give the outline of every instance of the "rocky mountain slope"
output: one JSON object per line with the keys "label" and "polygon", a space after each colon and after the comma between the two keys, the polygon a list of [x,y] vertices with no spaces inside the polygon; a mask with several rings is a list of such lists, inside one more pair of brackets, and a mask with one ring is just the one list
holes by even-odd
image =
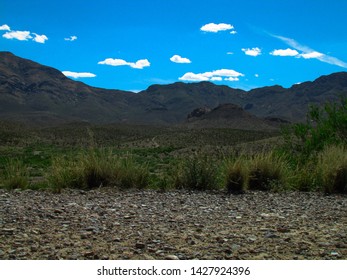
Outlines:
{"label": "rocky mountain slope", "polygon": [[279,122],[272,120],[267,120],[259,118],[247,112],[239,106],[232,104],[223,104],[211,110],[207,110],[203,108],[197,109],[190,114],[188,116],[186,124],[189,127],[195,128],[210,127],[232,127],[230,128],[238,127],[247,130],[271,130],[276,128],[279,126]]}
{"label": "rocky mountain slope", "polygon": [[147,107],[146,102],[152,102],[141,96],[137,96],[131,92],[115,90],[108,90],[91,87],[83,83],[71,80],[66,77],[59,71],[53,68],[47,67],[26,59],[19,58],[8,52],[2,52],[0,55],[0,117],[4,119],[8,119],[24,121],[46,122],[87,121],[98,123],[111,122],[121,122],[127,120],[127,112],[135,108],[139,111],[132,114],[136,120],[137,113],[142,114],[141,108]]}
{"label": "rocky mountain slope", "polygon": [[[167,85],[153,85],[138,94],[119,90],[109,90],[92,87],[80,82],[69,79],[56,69],[38,64],[32,61],[18,57],[8,52],[0,52],[0,119],[22,121],[29,123],[43,123],[48,124],[73,121],[86,121],[94,123],[128,123],[166,125],[185,123],[188,114],[195,109],[204,107],[212,110],[223,104],[231,103],[239,106],[249,113],[262,118],[279,118],[291,121],[304,121],[309,104],[321,104],[329,100],[337,100],[339,95],[347,95],[347,72],[342,72],[320,77],[314,81],[295,85],[288,89],[278,86],[265,87],[246,91],[218,85],[208,82],[193,83],[189,84],[179,82]],[[240,128],[239,121],[234,121],[236,128]],[[223,116],[222,121],[227,121],[229,116]],[[249,115],[243,115],[250,120]],[[204,123],[209,122],[205,118]]]}

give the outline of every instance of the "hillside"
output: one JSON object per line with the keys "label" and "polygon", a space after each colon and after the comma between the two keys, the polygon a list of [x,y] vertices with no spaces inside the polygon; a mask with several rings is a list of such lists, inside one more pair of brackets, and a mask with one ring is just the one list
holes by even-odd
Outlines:
{"label": "hillside", "polygon": [[208,127],[214,127],[237,128],[247,130],[272,130],[278,127],[278,122],[274,121],[271,121],[259,118],[247,112],[242,108],[236,105],[232,104],[223,104],[209,111],[200,110],[196,110],[188,116],[186,124],[189,127],[195,128]]}
{"label": "hillside", "polygon": [[[20,58],[8,52],[0,52],[0,117],[3,119],[9,119],[29,122],[33,121],[37,122],[50,123],[73,121],[87,121],[97,123],[122,122],[127,120],[127,113],[134,108],[142,108],[146,106],[146,99],[139,96],[135,96],[134,93],[116,90],[108,90],[91,87],[83,83],[71,80],[66,77],[59,71],[53,68],[41,65],[32,61]],[[136,112],[132,115],[136,116]]]}
{"label": "hillside", "polygon": [[[295,85],[288,89],[278,86],[266,87],[245,91],[207,82],[193,83],[188,84],[179,82],[166,85],[153,85],[138,94],[119,90],[109,90],[92,87],[80,82],[72,80],[64,76],[60,71],[14,55],[8,52],[0,52],[0,119],[40,124],[52,124],[75,121],[85,121],[93,123],[125,123],[167,125],[185,123],[188,114],[195,109],[205,107],[211,110],[223,104],[229,103],[237,105],[249,113],[262,118],[279,118],[291,121],[304,121],[309,104],[321,104],[329,100],[337,100],[338,96],[347,94],[347,72],[342,72],[320,77],[314,81]],[[224,119],[233,118],[233,116],[224,115]],[[249,115],[243,115],[249,121]],[[239,121],[228,121],[233,122],[239,124]]]}

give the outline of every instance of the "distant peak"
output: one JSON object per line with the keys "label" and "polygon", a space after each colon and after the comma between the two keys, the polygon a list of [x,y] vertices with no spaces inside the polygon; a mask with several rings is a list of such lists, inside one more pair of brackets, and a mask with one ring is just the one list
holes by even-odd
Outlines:
{"label": "distant peak", "polygon": [[0,55],[3,56],[7,56],[16,57],[12,52],[6,51],[0,51]]}

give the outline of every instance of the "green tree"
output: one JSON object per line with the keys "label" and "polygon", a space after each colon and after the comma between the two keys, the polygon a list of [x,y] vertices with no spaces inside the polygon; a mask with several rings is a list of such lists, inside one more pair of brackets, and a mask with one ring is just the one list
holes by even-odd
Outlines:
{"label": "green tree", "polygon": [[347,144],[347,97],[341,97],[340,102],[338,103],[326,103],[323,107],[311,106],[307,118],[306,123],[300,123],[289,126],[283,129],[282,135],[284,140],[284,151],[297,160],[305,162],[306,161],[317,154],[317,152],[321,151],[328,145],[343,144]]}

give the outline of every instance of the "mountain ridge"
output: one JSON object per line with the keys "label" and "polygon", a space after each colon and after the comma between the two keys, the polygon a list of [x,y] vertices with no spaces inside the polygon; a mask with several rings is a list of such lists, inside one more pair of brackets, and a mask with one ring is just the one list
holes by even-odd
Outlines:
{"label": "mountain ridge", "polygon": [[306,82],[286,88],[277,85],[259,88],[248,91],[231,88],[225,85],[216,85],[210,82],[188,83],[178,82],[166,85],[151,85],[147,89],[137,93],[119,90],[104,89],[90,86],[78,81],[72,80],[66,77],[58,70],[15,55],[9,52],[0,52],[0,119],[22,121],[29,123],[56,123],[74,121],[85,121],[93,123],[128,123],[137,124],[174,125],[186,122],[187,115],[195,109],[205,107],[211,110],[223,104],[235,104],[247,112],[260,118],[278,118],[293,122],[304,121],[309,104],[320,104],[332,100],[337,100],[339,95],[347,95],[347,72],[339,72],[319,77],[311,82]]}

